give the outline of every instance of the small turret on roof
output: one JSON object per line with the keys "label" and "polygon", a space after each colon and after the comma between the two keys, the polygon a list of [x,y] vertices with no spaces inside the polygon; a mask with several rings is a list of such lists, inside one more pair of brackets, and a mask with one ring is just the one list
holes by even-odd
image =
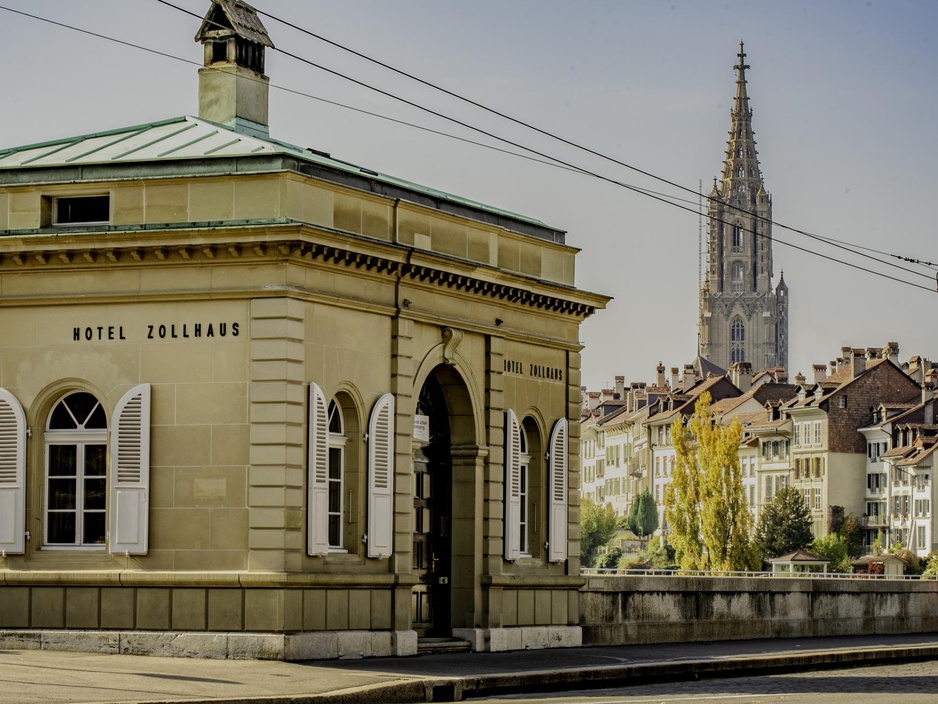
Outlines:
{"label": "small turret on roof", "polygon": [[204,65],[199,72],[199,117],[234,129],[239,132],[261,137],[268,137],[268,112],[269,80],[265,74],[265,50],[274,47],[254,8],[241,0],[214,0],[194,39],[204,45]]}
{"label": "small turret on roof", "polygon": [[207,39],[214,39],[222,33],[233,31],[236,35],[269,48],[275,48],[266,29],[257,15],[256,9],[242,0],[213,0],[212,6],[206,15],[195,37],[195,41],[203,42]]}

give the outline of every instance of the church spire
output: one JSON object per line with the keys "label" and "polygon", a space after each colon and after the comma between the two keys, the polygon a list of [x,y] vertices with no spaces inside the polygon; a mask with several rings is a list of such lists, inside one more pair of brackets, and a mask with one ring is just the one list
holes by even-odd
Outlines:
{"label": "church spire", "polygon": [[725,369],[737,362],[752,363],[754,370],[788,365],[788,289],[783,280],[773,289],[772,218],[772,199],[764,187],[752,126],[752,113],[748,97],[746,53],[741,41],[736,66],[736,90],[731,115],[731,125],[722,172],[709,196],[707,270],[700,294],[699,354]]}
{"label": "church spire", "polygon": [[731,128],[729,135],[720,186],[721,197],[728,201],[732,200],[734,204],[742,206],[754,204],[760,191],[764,191],[752,125],[752,112],[749,102],[747,90],[746,70],[750,68],[745,62],[746,56],[742,40],[738,55],[738,63],[733,67],[737,71],[736,92],[734,105],[731,111]]}

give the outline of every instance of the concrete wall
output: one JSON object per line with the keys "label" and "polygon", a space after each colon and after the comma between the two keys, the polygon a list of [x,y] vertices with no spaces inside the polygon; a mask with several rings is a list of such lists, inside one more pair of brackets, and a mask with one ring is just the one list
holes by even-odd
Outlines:
{"label": "concrete wall", "polygon": [[662,577],[626,576],[590,578],[581,592],[581,619],[584,645],[605,645],[792,637],[832,636],[932,632],[938,630],[938,582],[930,580],[813,579],[756,577],[750,578]]}

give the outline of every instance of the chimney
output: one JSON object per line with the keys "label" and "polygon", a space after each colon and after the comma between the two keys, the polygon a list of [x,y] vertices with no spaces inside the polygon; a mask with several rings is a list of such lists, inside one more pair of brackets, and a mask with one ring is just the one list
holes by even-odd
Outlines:
{"label": "chimney", "polygon": [[826,376],[826,366],[822,364],[813,364],[813,372],[814,378],[813,380],[815,384],[819,383],[825,380]]}
{"label": "chimney", "polygon": [[888,342],[885,349],[884,354],[888,359],[898,366],[899,362],[899,346],[897,342]]}
{"label": "chimney", "polygon": [[600,392],[590,391],[592,392],[588,392],[589,402],[589,409],[592,411],[596,409],[600,404]]}
{"label": "chimney", "polygon": [[242,0],[214,0],[194,39],[204,45],[204,66],[199,69],[199,117],[231,128],[241,133],[264,138],[269,137],[268,120],[269,79],[265,74],[265,49],[274,47],[255,9]]}
{"label": "chimney", "polygon": [[673,367],[670,369],[671,379],[670,388],[672,392],[677,392],[679,389],[679,370],[677,367]]}
{"label": "chimney", "polygon": [[616,397],[620,400],[625,400],[625,385],[624,376],[615,376],[615,393]]}
{"label": "chimney", "polygon": [[839,359],[843,361],[844,364],[849,364],[853,358],[854,348],[845,346],[841,348],[841,355]]}
{"label": "chimney", "polygon": [[665,375],[664,377],[665,367],[660,361],[656,369],[656,377],[655,386],[660,387],[665,387]]}
{"label": "chimney", "polygon": [[683,366],[682,388],[685,392],[691,389],[696,382],[696,374],[693,365],[687,364]]}
{"label": "chimney", "polygon": [[730,379],[732,383],[744,393],[750,391],[752,380],[752,365],[748,362],[735,362],[730,365]]}
{"label": "chimney", "polygon": [[852,377],[855,378],[862,374],[866,369],[866,361],[865,352],[859,349],[853,351],[852,360]]}
{"label": "chimney", "polygon": [[801,386],[803,386],[806,382],[806,378],[800,371],[795,377],[795,384]]}
{"label": "chimney", "polygon": [[926,376],[926,380],[922,387],[922,401],[924,408],[924,423],[930,425],[934,423],[934,392],[936,377],[935,371],[929,371]]}
{"label": "chimney", "polygon": [[831,360],[829,363],[830,375],[833,375],[837,373],[838,369],[838,364],[837,360]]}

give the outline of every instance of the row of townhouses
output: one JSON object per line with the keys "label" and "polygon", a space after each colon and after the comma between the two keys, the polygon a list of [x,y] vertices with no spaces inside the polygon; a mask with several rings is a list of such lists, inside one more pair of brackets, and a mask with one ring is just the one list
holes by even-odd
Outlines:
{"label": "row of townhouses", "polygon": [[842,348],[840,356],[826,365],[814,365],[812,381],[799,374],[790,384],[782,367],[753,374],[749,363],[733,363],[727,373],[701,357],[666,377],[664,365],[659,364],[654,384],[627,383],[619,376],[614,389],[583,393],[581,460],[584,496],[600,504],[611,504],[618,514],[626,515],[636,494],[649,489],[658,505],[663,532],[668,530],[663,518],[664,493],[677,463],[670,432],[675,421],[688,419],[702,393],[709,392],[715,421],[726,425],[737,419],[744,428],[738,455],[747,499],[755,520],[780,488],[794,485],[812,511],[815,535],[826,535],[841,516],[853,514],[861,520],[866,548],[879,539],[885,548],[901,544],[923,557],[938,547],[938,524],[931,508],[937,495],[933,478],[938,438],[933,392],[938,376],[938,366],[919,356],[900,364],[896,342],[881,348]]}

